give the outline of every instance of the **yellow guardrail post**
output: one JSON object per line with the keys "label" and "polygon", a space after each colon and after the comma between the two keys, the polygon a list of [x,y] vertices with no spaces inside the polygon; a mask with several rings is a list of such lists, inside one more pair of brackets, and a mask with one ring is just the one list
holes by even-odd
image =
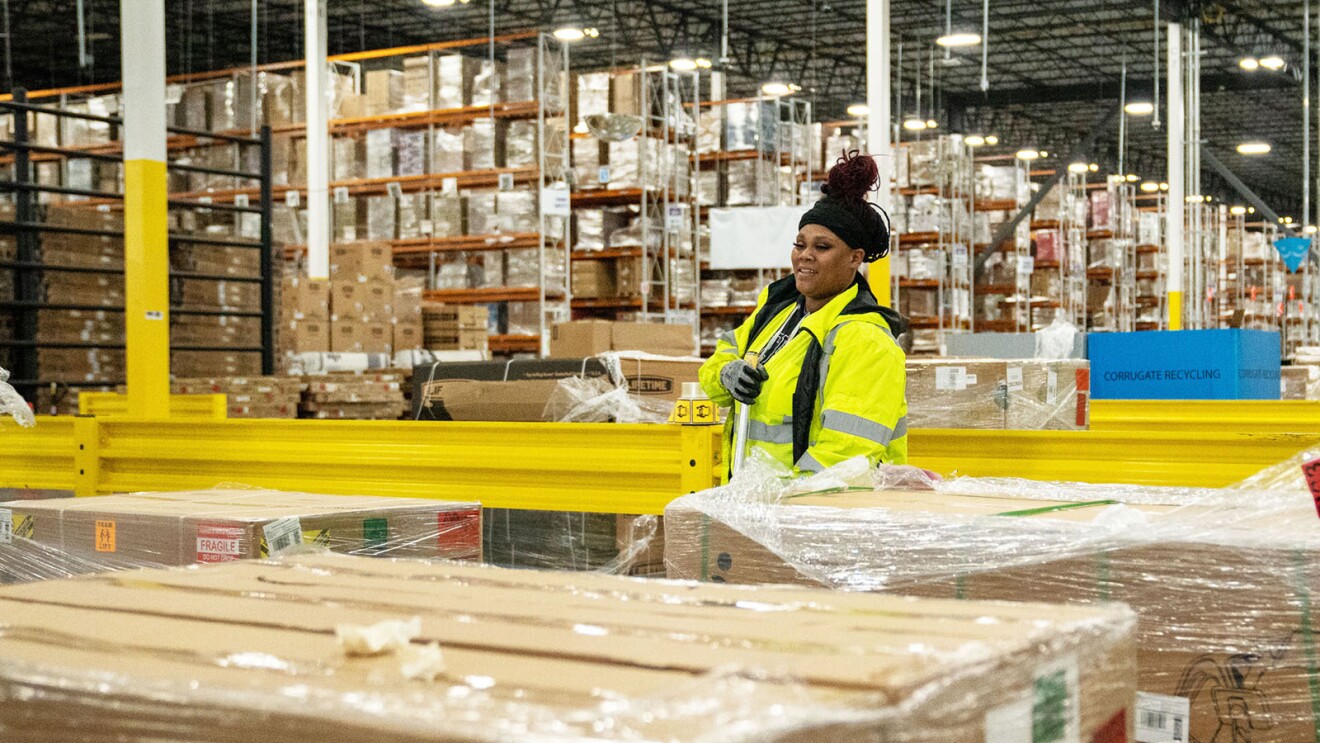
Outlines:
{"label": "yellow guardrail post", "polygon": [[92,416],[79,416],[74,419],[74,466],[76,474],[74,481],[74,494],[79,497],[97,495],[99,491],[100,469],[100,424],[97,418]]}
{"label": "yellow guardrail post", "polygon": [[721,426],[696,426],[686,425],[681,427],[681,459],[680,463],[682,495],[707,489],[719,484],[720,436],[722,430]]}

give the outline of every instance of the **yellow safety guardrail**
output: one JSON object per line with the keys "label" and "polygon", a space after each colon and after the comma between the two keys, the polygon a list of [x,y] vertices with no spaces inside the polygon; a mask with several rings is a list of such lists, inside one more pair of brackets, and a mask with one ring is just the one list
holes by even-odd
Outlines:
{"label": "yellow safety guardrail", "polygon": [[200,489],[230,482],[284,490],[479,501],[489,507],[625,513],[660,513],[667,502],[682,494],[711,487],[716,482],[713,464],[719,452],[718,427],[643,425],[523,423],[445,423],[377,421],[247,420],[144,421],[87,419],[96,428],[79,437],[88,460],[79,468],[76,492],[81,495],[131,491]]}
{"label": "yellow safety guardrail", "polygon": [[[196,395],[170,395],[170,414],[171,418],[190,419],[223,419],[227,417],[227,396],[223,394],[200,394]],[[129,415],[127,395],[109,392],[82,392],[78,398],[80,414],[103,418],[114,417],[125,417]]]}
{"label": "yellow safety guardrail", "polygon": [[[618,513],[661,513],[668,502],[679,495],[710,487],[718,482],[719,426],[275,420],[143,420],[83,417],[42,417],[31,430],[0,422],[0,488],[64,489],[84,496],[114,492],[204,489],[231,482],[284,490],[481,501],[487,507]],[[915,429],[909,433],[913,463],[944,474],[1176,486],[1222,487],[1320,444],[1320,432],[1298,434],[1164,431],[988,431]]]}
{"label": "yellow safety guardrail", "polygon": [[1120,430],[1261,433],[1320,433],[1320,401],[1251,401],[1217,400],[1174,401],[1140,400],[1091,400],[1091,427],[1093,431],[1116,431]]}
{"label": "yellow safety guardrail", "polygon": [[0,488],[26,490],[50,490],[73,491],[76,477],[75,460],[75,424],[79,419],[67,416],[53,417],[38,417],[35,427],[22,428],[12,420],[0,416]]}
{"label": "yellow safety guardrail", "polygon": [[915,429],[908,432],[912,463],[943,474],[990,477],[1020,477],[1030,479],[1173,486],[1218,487],[1229,485],[1320,443],[1320,433],[1259,433],[1164,431],[992,431]]}

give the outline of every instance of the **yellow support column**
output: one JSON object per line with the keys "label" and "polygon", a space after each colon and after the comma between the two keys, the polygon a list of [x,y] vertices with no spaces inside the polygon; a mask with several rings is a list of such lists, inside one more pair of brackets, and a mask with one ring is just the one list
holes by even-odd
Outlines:
{"label": "yellow support column", "polygon": [[1182,302],[1183,292],[1179,291],[1170,291],[1168,294],[1168,316],[1167,321],[1169,330],[1182,330]]}
{"label": "yellow support column", "polygon": [[166,157],[165,51],[164,0],[121,0],[121,48],[129,52],[122,55],[124,126],[124,214],[126,359],[129,413],[136,417],[169,418],[169,358],[168,219]]}
{"label": "yellow support column", "polygon": [[888,307],[892,307],[892,284],[890,268],[890,257],[887,256],[869,265],[867,277],[871,289],[880,305]]}

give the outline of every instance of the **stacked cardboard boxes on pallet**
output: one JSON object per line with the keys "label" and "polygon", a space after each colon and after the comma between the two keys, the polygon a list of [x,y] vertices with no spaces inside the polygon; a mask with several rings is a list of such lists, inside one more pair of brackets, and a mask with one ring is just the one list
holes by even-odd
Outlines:
{"label": "stacked cardboard boxes on pallet", "polygon": [[[421,499],[331,495],[261,490],[215,490],[128,494],[79,499],[22,500],[0,504],[0,512],[13,526],[17,537],[64,553],[66,564],[78,559],[87,560],[86,573],[102,562],[107,567],[187,565],[272,556],[304,544],[355,555],[480,560],[481,510],[478,504]],[[24,575],[19,557],[0,551],[0,570],[17,579]]]}
{"label": "stacked cardboard boxes on pallet", "polygon": [[665,512],[668,576],[734,583],[795,583],[968,600],[1053,601],[1090,605],[1125,603],[1138,612],[1140,714],[1137,741],[1195,740],[1290,741],[1311,739],[1320,723],[1314,708],[1316,675],[1311,619],[1320,577],[1310,557],[1320,545],[1320,528],[1306,494],[1216,491],[1199,493],[1181,489],[964,479],[930,491],[871,491],[770,498],[709,493],[686,496],[671,504]]}
{"label": "stacked cardboard boxes on pallet", "polygon": [[303,377],[304,389],[302,402],[299,408],[300,417],[322,419],[397,420],[409,411],[404,389],[411,383],[404,373],[385,373],[354,373],[332,374]]}
{"label": "stacked cardboard boxes on pallet", "polygon": [[297,418],[305,382],[297,377],[218,377],[187,379],[175,379],[171,387],[172,395],[226,394],[226,413],[228,418]]}
{"label": "stacked cardboard boxes on pallet", "polygon": [[[773,742],[869,740],[936,743],[1030,740],[1128,740],[1134,706],[1132,616],[1126,609],[925,601],[780,588],[685,586],[621,578],[329,555],[294,555],[271,561],[246,561],[189,571],[148,571],[126,580],[94,576],[0,588],[0,613],[16,625],[0,639],[0,694],[17,700],[0,707],[0,727],[68,738],[92,725],[108,737],[128,738],[149,726],[157,737],[179,739],[272,737],[289,743],[493,739],[699,741],[717,734]],[[394,627],[398,637],[375,652],[364,651],[360,639]],[[34,690],[33,677],[51,682]]]}
{"label": "stacked cardboard boxes on pallet", "polygon": [[955,428],[1033,430],[1085,430],[1089,428],[1090,364],[1084,360],[1008,360],[960,359],[908,359],[906,366],[907,378],[908,424],[910,428]]}

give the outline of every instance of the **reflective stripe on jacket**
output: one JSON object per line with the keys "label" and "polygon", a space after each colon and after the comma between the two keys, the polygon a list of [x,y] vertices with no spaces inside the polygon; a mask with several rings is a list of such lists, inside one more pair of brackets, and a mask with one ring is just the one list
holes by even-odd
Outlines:
{"label": "reflective stripe on jacket", "polygon": [[[749,448],[759,448],[798,474],[817,472],[850,458],[863,454],[873,463],[905,464],[907,459],[905,355],[895,342],[893,328],[901,329],[902,317],[879,305],[860,274],[853,285],[804,320],[796,335],[764,365],[769,377],[750,411]],[[720,372],[727,363],[742,358],[748,350],[760,351],[780,328],[801,298],[792,275],[763,289],[752,317],[720,339],[715,352],[701,367],[700,380],[707,395],[720,406],[731,406],[734,400],[720,382]],[[731,465],[735,415],[731,414],[725,424],[723,452],[725,482]]]}

